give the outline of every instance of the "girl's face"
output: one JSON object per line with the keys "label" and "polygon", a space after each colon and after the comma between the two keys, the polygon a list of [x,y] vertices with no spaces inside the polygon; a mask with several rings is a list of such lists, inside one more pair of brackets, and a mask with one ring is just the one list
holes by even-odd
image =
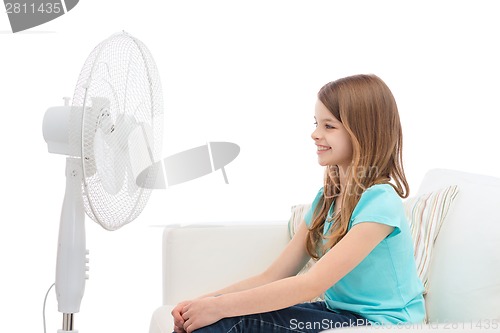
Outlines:
{"label": "girl's face", "polygon": [[311,135],[317,147],[318,162],[321,166],[336,165],[346,170],[351,163],[353,153],[351,140],[347,131],[341,122],[333,116],[333,115],[324,105],[321,101],[317,100],[315,108],[315,121],[316,129]]}

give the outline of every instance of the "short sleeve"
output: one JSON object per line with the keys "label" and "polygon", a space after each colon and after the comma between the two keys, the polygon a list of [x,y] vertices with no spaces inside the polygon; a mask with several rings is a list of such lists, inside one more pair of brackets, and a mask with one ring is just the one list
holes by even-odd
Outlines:
{"label": "short sleeve", "polygon": [[312,220],[313,214],[318,204],[323,196],[323,188],[321,188],[318,192],[314,200],[311,205],[311,207],[306,213],[304,216],[304,219],[307,226],[310,226],[312,222]]}
{"label": "short sleeve", "polygon": [[404,210],[401,198],[397,194],[393,187],[388,184],[378,184],[370,187],[363,193],[351,216],[350,227],[363,222],[375,222],[391,226],[395,228],[391,235],[391,237],[400,233],[401,224],[404,217]]}

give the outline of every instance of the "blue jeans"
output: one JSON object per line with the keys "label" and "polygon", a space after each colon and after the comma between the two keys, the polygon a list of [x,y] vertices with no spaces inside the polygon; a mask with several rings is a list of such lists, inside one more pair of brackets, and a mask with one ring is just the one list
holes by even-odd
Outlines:
{"label": "blue jeans", "polygon": [[329,329],[336,328],[363,325],[368,325],[369,321],[358,315],[348,312],[337,313],[327,309],[325,302],[304,303],[276,311],[250,315],[235,317],[224,318],[213,324],[194,331],[194,333],[300,333],[314,333]]}

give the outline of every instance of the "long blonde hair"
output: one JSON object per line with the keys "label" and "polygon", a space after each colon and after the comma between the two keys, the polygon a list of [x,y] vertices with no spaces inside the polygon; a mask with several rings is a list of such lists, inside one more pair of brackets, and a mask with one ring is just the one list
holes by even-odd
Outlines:
{"label": "long blonde hair", "polygon": [[[322,87],[318,93],[318,98],[325,106],[344,126],[350,136],[353,149],[353,156],[351,166],[345,171],[345,188],[341,190],[338,166],[328,166],[325,171],[323,196],[316,207],[309,230],[306,245],[308,253],[315,259],[319,259],[326,250],[331,248],[343,238],[347,232],[351,215],[363,192],[372,185],[387,183],[393,186],[399,196],[403,198],[407,197],[409,193],[409,187],[404,172],[402,161],[402,131],[396,102],[388,86],[378,77],[374,75],[357,75],[347,77],[328,83]],[[323,236],[323,228],[329,210],[335,198],[339,196],[342,190],[341,211],[333,216],[333,222],[329,236]]]}

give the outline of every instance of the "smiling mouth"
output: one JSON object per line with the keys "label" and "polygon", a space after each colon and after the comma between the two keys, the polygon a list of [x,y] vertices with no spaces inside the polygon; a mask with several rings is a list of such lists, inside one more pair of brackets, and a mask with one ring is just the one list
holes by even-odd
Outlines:
{"label": "smiling mouth", "polygon": [[330,150],[331,148],[332,147],[322,146],[317,146],[317,151],[318,153]]}

